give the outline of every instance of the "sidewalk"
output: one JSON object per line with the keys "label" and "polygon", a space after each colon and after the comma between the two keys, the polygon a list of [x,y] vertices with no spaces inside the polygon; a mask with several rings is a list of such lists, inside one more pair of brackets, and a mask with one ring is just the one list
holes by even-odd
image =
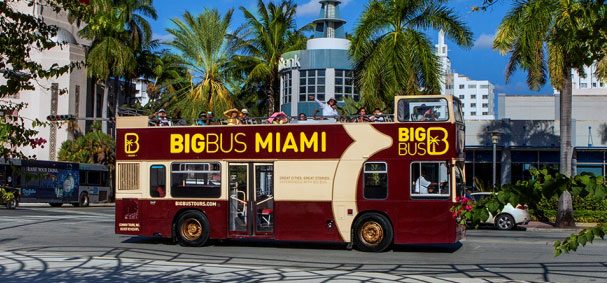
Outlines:
{"label": "sidewalk", "polygon": [[576,228],[558,228],[554,226],[554,223],[536,221],[532,221],[525,225],[519,225],[519,227],[524,228],[528,231],[544,231],[548,232],[561,231],[577,231],[588,228],[595,227],[598,223],[576,223]]}

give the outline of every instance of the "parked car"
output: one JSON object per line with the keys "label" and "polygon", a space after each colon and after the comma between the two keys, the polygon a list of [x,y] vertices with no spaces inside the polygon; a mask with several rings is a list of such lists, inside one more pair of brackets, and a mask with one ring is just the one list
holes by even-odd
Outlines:
{"label": "parked car", "polygon": [[[517,225],[522,224],[526,224],[531,220],[530,215],[526,206],[518,204],[515,208],[512,204],[508,203],[502,208],[501,213],[494,217],[490,212],[489,217],[485,222],[486,223],[495,225],[495,227],[501,230],[509,230],[514,229]],[[491,192],[476,192],[471,194],[473,201],[476,202],[492,194]]]}

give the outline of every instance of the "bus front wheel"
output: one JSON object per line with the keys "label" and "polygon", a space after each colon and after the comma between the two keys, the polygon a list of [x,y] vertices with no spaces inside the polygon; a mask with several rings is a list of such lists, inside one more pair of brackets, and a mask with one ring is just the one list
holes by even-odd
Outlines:
{"label": "bus front wheel", "polygon": [[177,222],[176,231],[177,237],[181,246],[202,246],[206,243],[208,239],[210,234],[209,227],[210,227],[209,222],[206,216],[202,213],[198,211],[187,211],[180,216]]}
{"label": "bus front wheel", "polygon": [[383,215],[376,213],[367,213],[358,218],[354,226],[354,243],[359,250],[367,252],[381,252],[387,249],[392,244],[393,236],[393,232],[392,227],[388,219]]}

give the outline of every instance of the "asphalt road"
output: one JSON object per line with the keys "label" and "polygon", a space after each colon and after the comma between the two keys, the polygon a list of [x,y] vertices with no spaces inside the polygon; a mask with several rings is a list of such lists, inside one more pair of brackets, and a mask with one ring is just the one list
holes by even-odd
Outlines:
{"label": "asphalt road", "polygon": [[382,253],[364,253],[354,250],[348,250],[341,244],[233,240],[213,243],[209,246],[198,248],[181,247],[167,240],[144,237],[134,237],[114,234],[114,207],[75,208],[67,205],[61,208],[52,208],[46,205],[21,207],[15,210],[0,209],[0,276],[3,282],[44,281],[124,281],[145,282],[165,280],[178,281],[264,281],[290,280],[323,281],[329,279],[363,281],[367,280],[380,281],[426,282],[439,281],[468,282],[472,279],[480,282],[510,280],[572,282],[607,282],[607,241],[599,240],[575,253],[554,257],[551,245],[568,234],[572,231],[501,231],[486,229],[468,231],[467,238],[456,245],[412,246],[396,246],[393,250]]}

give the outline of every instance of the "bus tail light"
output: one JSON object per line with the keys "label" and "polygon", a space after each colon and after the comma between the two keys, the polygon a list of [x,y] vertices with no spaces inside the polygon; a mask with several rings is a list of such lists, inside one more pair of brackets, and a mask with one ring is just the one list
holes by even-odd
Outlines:
{"label": "bus tail light", "polygon": [[518,209],[525,210],[529,209],[527,207],[519,204],[519,206],[518,204],[516,208]]}

